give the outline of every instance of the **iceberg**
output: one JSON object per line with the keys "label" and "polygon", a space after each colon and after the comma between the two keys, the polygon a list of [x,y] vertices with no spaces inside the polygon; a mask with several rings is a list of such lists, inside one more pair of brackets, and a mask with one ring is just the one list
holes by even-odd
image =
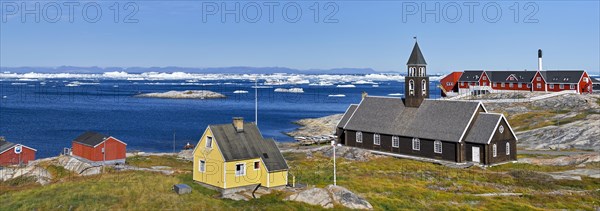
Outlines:
{"label": "iceberg", "polygon": [[304,90],[301,88],[292,88],[288,89],[282,88],[277,88],[273,91],[276,92],[280,92],[297,93],[304,93]]}

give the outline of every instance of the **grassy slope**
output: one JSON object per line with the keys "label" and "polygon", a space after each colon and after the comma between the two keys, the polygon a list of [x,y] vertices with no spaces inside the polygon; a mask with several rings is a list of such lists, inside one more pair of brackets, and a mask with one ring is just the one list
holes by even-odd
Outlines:
{"label": "grassy slope", "polygon": [[[573,209],[592,209],[600,204],[600,179],[586,178],[582,181],[554,181],[530,170],[542,167],[523,164],[516,165],[512,164],[484,170],[476,168],[466,170],[452,169],[432,164],[408,160],[391,158],[380,158],[367,162],[357,162],[338,159],[338,184],[366,197],[376,209],[385,210],[408,209],[546,209],[560,208]],[[302,203],[283,201],[283,193],[276,193],[248,202],[218,199],[218,192],[201,187],[191,181],[191,163],[178,160],[172,157],[129,158],[131,165],[143,166],[166,165],[175,167],[178,171],[175,175],[169,176],[156,173],[142,172],[111,172],[100,176],[65,178],[48,186],[28,185],[29,180],[11,181],[0,183],[0,210],[30,210],[36,208],[43,210],[74,208],[76,210],[101,209],[121,209],[144,210],[169,209],[218,210],[231,209],[254,210],[312,210],[320,208]],[[297,181],[322,188],[332,181],[332,168],[330,159],[317,155],[311,159],[306,159],[303,154],[286,154]],[[518,192],[525,193],[525,197],[479,197],[470,195],[491,192]],[[179,196],[172,192],[171,187],[177,183],[185,183],[191,185],[193,190],[192,194]],[[597,190],[584,193],[558,195],[544,194],[558,189],[569,190]],[[555,169],[551,167],[543,167],[544,171],[564,170],[570,167]]]}

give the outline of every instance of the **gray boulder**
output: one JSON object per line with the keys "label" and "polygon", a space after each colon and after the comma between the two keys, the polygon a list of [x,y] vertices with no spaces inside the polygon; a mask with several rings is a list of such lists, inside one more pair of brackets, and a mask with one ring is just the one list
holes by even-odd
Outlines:
{"label": "gray boulder", "polygon": [[319,188],[311,188],[291,195],[286,198],[285,200],[295,201],[302,202],[313,205],[317,205],[321,206],[325,208],[333,208],[333,203],[332,199],[329,194],[325,189]]}
{"label": "gray boulder", "polygon": [[332,195],[335,202],[344,206],[351,209],[365,209],[372,210],[373,208],[371,204],[363,198],[355,194],[347,189],[343,187],[339,186],[328,185],[326,188],[331,194]]}

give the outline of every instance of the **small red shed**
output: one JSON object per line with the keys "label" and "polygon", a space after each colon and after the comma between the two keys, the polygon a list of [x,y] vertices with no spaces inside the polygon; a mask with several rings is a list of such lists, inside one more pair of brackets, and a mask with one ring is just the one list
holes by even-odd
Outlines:
{"label": "small red shed", "polygon": [[28,164],[30,161],[35,160],[35,154],[37,150],[33,148],[24,145],[12,143],[4,140],[0,140],[0,166],[16,165],[23,164]]}
{"label": "small red shed", "polygon": [[126,146],[127,144],[111,136],[107,136],[93,131],[88,131],[76,138],[72,143],[72,148],[71,155],[95,164],[106,164],[125,163],[126,155]]}

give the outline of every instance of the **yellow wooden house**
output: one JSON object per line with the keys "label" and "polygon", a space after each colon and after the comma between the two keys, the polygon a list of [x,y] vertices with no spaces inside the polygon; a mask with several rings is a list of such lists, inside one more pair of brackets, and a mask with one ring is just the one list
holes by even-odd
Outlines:
{"label": "yellow wooden house", "polygon": [[283,156],[279,150],[273,139],[265,139],[260,132],[255,123],[244,123],[242,118],[236,117],[231,124],[209,125],[205,130],[194,150],[194,162],[193,179],[198,182],[221,191],[236,188],[252,188],[258,185],[268,188],[286,186],[288,181],[288,166]]}

